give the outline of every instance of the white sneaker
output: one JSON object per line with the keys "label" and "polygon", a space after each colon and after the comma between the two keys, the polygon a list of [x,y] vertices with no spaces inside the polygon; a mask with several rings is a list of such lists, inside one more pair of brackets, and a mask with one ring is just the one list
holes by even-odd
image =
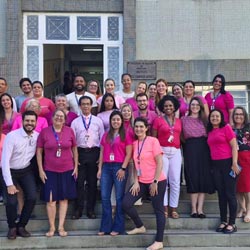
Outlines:
{"label": "white sneaker", "polygon": [[146,232],[146,228],[143,226],[139,228],[135,228],[132,230],[127,232],[128,235],[132,235],[145,233]]}

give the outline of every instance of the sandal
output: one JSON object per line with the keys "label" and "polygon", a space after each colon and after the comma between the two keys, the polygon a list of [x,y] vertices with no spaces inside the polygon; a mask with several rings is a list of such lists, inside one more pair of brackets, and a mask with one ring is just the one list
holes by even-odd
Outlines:
{"label": "sandal", "polygon": [[98,232],[98,236],[102,236],[105,235],[105,232]]}
{"label": "sandal", "polygon": [[53,237],[55,232],[55,229],[51,229],[51,227],[48,232],[45,234],[47,238],[48,237]]}
{"label": "sandal", "polygon": [[165,218],[168,218],[169,216],[168,211],[165,211],[164,214],[165,214]]}
{"label": "sandal", "polygon": [[241,209],[238,213],[237,212],[236,218],[243,218],[244,214],[245,216],[246,211]]}
{"label": "sandal", "polygon": [[59,236],[64,237],[65,237],[69,234],[63,229],[65,228],[60,228],[59,230],[58,228],[58,232]]}
{"label": "sandal", "polygon": [[[228,224],[224,230],[224,232],[223,230],[224,234],[231,234],[235,232],[237,232],[237,226],[235,224],[233,225]],[[227,228],[230,227],[232,228]]]}
{"label": "sandal", "polygon": [[179,215],[177,211],[172,211],[171,214],[171,218],[175,219],[179,219]]}
{"label": "sandal", "polygon": [[221,222],[221,224],[216,228],[216,232],[223,232],[228,225],[226,222]]}

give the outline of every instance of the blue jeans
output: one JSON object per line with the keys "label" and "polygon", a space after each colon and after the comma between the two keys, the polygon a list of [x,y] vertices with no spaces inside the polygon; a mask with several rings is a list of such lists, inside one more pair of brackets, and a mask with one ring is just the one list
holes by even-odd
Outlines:
{"label": "blue jeans", "polygon": [[[120,233],[123,233],[125,229],[124,220],[124,214],[122,208],[122,202],[125,191],[126,182],[127,178],[127,171],[126,171],[125,179],[121,181],[118,180],[116,175],[118,170],[121,168],[122,163],[104,163],[102,168],[101,181],[101,187],[102,209],[102,218],[101,222],[100,231],[101,232],[109,233],[113,231]],[[116,200],[116,210],[114,221],[112,219],[111,193],[113,185],[115,186]]]}

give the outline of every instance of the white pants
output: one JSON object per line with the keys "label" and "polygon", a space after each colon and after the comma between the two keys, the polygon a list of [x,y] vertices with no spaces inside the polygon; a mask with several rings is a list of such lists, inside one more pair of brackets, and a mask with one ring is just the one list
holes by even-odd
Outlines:
{"label": "white pants", "polygon": [[[165,194],[164,199],[164,206],[168,206],[168,205],[173,208],[177,208],[178,206],[180,191],[180,182],[181,166],[182,158],[181,154],[181,150],[173,147],[162,147],[163,153],[163,171],[165,174],[167,178],[167,185]],[[168,198],[168,188],[170,188],[170,198]]]}

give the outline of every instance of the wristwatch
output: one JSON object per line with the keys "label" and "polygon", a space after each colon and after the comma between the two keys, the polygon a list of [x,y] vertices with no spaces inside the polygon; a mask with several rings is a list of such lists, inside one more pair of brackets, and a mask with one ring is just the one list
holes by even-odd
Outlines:
{"label": "wristwatch", "polygon": [[124,171],[126,171],[126,168],[122,167],[121,169]]}
{"label": "wristwatch", "polygon": [[157,181],[156,179],[152,182],[158,184],[158,180]]}

